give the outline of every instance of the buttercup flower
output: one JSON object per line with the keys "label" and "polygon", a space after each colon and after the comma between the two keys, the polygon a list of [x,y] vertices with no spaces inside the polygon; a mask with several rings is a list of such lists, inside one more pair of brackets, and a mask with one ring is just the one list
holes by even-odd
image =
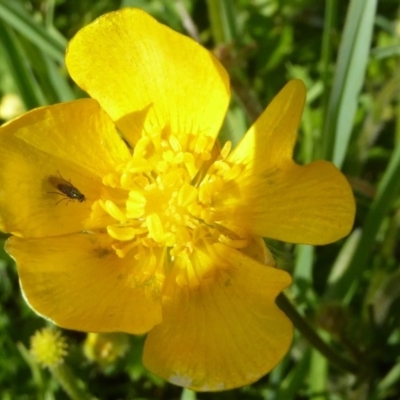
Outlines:
{"label": "buttercup flower", "polygon": [[73,79],[91,98],[36,109],[3,126],[0,133],[0,228],[15,235],[7,241],[7,250],[16,260],[24,296],[35,311],[65,328],[95,332],[148,333],[144,350],[144,363],[151,371],[173,383],[201,391],[227,389],[251,383],[270,371],[288,351],[292,338],[292,324],[275,304],[275,297],[291,283],[290,275],[274,267],[274,261],[262,240],[263,236],[294,243],[327,244],[349,233],[354,217],[354,200],[346,178],[330,163],[321,160],[302,167],[292,162],[292,152],[305,98],[305,86],[298,80],[288,82],[232,152],[229,143],[220,148],[215,141],[230,100],[228,75],[211,53],[192,40],[160,24],[140,9],[124,9],[103,16],[80,31],[70,42],[66,57],[67,67]]}

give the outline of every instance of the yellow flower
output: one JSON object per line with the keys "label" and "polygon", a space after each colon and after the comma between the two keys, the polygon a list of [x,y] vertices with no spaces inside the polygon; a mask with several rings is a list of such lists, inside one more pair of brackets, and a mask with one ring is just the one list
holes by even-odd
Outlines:
{"label": "yellow flower", "polygon": [[288,273],[274,268],[274,260],[263,243],[262,236],[295,243],[323,244],[338,240],[350,231],[354,216],[354,200],[346,178],[331,164],[321,160],[302,167],[292,162],[292,152],[305,98],[305,86],[298,80],[288,82],[232,152],[228,143],[221,150],[215,141],[229,103],[229,81],[225,70],[209,52],[193,41],[160,24],[144,12],[136,9],[124,9],[106,15],[81,30],[69,44],[66,61],[71,76],[92,98],[36,109],[3,126],[0,135],[0,228],[15,235],[7,242],[7,250],[16,260],[24,296],[33,309],[65,328],[85,331],[106,332],[148,333],[144,350],[144,363],[151,371],[173,383],[201,391],[228,389],[251,383],[272,369],[286,353],[292,340],[292,324],[275,304],[275,297],[292,282]]}
{"label": "yellow flower", "polygon": [[88,333],[83,348],[85,355],[90,361],[94,361],[105,367],[109,365],[113,365],[117,358],[124,356],[129,347],[128,337],[126,334],[116,333]]}
{"label": "yellow flower", "polygon": [[63,337],[60,331],[52,328],[44,328],[36,332],[31,338],[31,352],[38,363],[46,367],[55,368],[64,362],[64,358],[67,354],[67,350],[68,346],[65,337]]}

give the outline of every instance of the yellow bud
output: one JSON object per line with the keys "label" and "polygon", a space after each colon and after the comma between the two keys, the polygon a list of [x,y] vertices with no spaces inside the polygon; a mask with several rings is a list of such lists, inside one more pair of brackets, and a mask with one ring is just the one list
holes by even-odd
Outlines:
{"label": "yellow bud", "polygon": [[39,364],[49,368],[54,368],[63,362],[67,352],[67,346],[66,339],[62,335],[60,331],[53,328],[48,327],[37,331],[31,338],[31,353]]}
{"label": "yellow bud", "polygon": [[106,366],[111,364],[118,358],[123,356],[129,348],[128,336],[126,334],[118,333],[89,333],[84,344],[84,353],[89,360],[96,362],[102,366]]}

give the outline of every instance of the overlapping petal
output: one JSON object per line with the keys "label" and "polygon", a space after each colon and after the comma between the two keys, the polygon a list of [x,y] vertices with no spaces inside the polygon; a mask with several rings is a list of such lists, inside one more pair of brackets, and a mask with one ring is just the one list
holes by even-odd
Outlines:
{"label": "overlapping petal", "polygon": [[[130,158],[129,150],[116,131],[111,119],[102,111],[97,102],[91,99],[85,99],[72,102],[36,109],[3,126],[0,135],[0,157],[1,161],[0,176],[0,207],[1,211],[0,228],[4,231],[27,237],[38,237],[58,235],[95,228],[97,223],[88,219],[93,201],[99,198],[102,176],[114,170],[117,164]],[[49,181],[49,176],[60,176],[69,181],[85,195],[87,201],[80,203],[75,201],[57,203],[63,198]]]}
{"label": "overlapping petal", "polygon": [[294,143],[304,103],[305,90],[303,82],[295,80],[288,83],[273,100],[228,159],[230,162],[244,165],[245,169],[239,176],[225,184],[215,198],[214,207],[215,215],[219,216],[222,224],[236,230],[250,232],[254,234],[289,242],[319,245],[329,243],[339,239],[348,234],[353,225],[355,212],[355,203],[350,185],[340,171],[331,163],[319,161],[301,167],[291,160]]}
{"label": "overlapping petal", "polygon": [[273,99],[265,110],[251,127],[238,145],[228,157],[228,161],[238,164],[245,165],[247,170],[259,173],[270,168],[275,165],[292,159],[293,148],[295,143],[305,102],[306,94],[306,90],[303,82],[299,80],[291,80],[284,87]]}
{"label": "overlapping petal", "polygon": [[232,248],[220,244],[214,246],[214,250],[230,266],[217,272],[215,276],[196,288],[180,288],[174,281],[167,283],[163,305],[163,322],[155,327],[148,335],[144,351],[144,364],[152,371],[170,382],[199,391],[225,390],[254,382],[274,367],[287,351],[292,339],[292,325],[285,315],[275,306],[275,298],[280,291],[290,284],[291,279],[288,274],[280,270],[262,265]]}
{"label": "overlapping petal", "polygon": [[[161,24],[140,9],[123,9],[102,16],[98,20],[79,31],[69,44],[66,61],[69,72],[78,85],[96,99],[117,124],[127,140],[133,145],[144,132],[156,134],[163,131],[163,136],[176,135],[182,148],[195,154],[200,149],[206,148],[211,151],[214,139],[217,135],[229,103],[229,85],[227,73],[213,55],[197,43]],[[205,140],[206,136],[212,140]]]}
{"label": "overlapping petal", "polygon": [[[135,334],[145,333],[161,320],[161,291],[163,280],[161,276],[154,274],[145,275],[146,266],[131,257],[123,259],[116,257],[111,247],[111,238],[107,235],[82,233],[55,238],[25,239],[13,237],[8,240],[6,249],[16,259],[22,289],[29,304],[36,312],[49,318],[58,325],[65,328],[83,331],[106,332],[116,332],[120,331]],[[158,262],[164,258],[160,251]]]}

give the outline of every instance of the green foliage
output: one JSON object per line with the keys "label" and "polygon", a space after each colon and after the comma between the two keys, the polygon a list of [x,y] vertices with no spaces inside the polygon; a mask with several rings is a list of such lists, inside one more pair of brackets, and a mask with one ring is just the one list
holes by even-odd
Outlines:
{"label": "green foliage", "polygon": [[[290,271],[295,283],[288,292],[300,322],[292,350],[276,369],[252,386],[223,393],[194,393],[166,383],[149,374],[140,363],[143,338],[130,337],[128,351],[110,364],[89,361],[82,352],[86,336],[81,333],[63,331],[70,345],[67,362],[78,382],[84,382],[85,390],[100,399],[250,399],[259,400],[322,399],[329,400],[362,399],[400,399],[400,210],[400,96],[400,39],[398,28],[400,21],[400,7],[397,0],[350,0],[346,1],[276,0],[183,0],[179,1],[107,0],[0,0],[0,117],[4,123],[12,113],[10,95],[16,94],[24,110],[85,96],[69,79],[64,63],[64,54],[68,41],[80,28],[107,11],[129,6],[140,7],[173,28],[196,38],[219,57],[231,76],[233,99],[221,136],[236,143],[249,125],[290,78],[301,78],[308,87],[308,97],[295,154],[296,161],[304,164],[318,158],[333,160],[347,176],[355,192],[357,203],[355,230],[349,237],[338,243],[318,248],[271,243],[281,267]],[[12,260],[1,249],[0,258],[0,358],[1,399],[68,399],[54,373],[39,367],[27,349],[32,335],[47,323],[28,308],[20,293],[17,274]],[[340,354],[339,359],[323,357],[316,349],[325,350],[304,340],[310,327],[323,343]],[[283,300],[282,307],[292,307]]]}

